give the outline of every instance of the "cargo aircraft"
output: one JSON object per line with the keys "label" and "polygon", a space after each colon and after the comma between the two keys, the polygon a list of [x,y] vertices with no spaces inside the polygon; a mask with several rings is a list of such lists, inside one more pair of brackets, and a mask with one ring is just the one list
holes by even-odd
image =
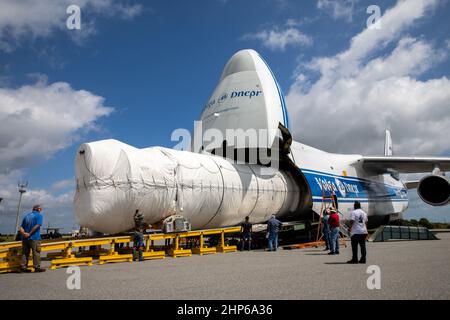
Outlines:
{"label": "cargo aircraft", "polygon": [[[444,173],[450,170],[450,157],[395,157],[390,131],[386,131],[384,156],[373,156],[329,153],[293,140],[290,131],[294,123],[290,123],[284,96],[274,75],[265,60],[254,50],[241,50],[232,56],[226,65],[215,90],[205,106],[195,127],[189,152],[159,147],[138,149],[115,140],[106,140],[82,144],[76,154],[76,175],[77,189],[74,201],[76,214],[80,225],[102,233],[117,233],[133,228],[133,215],[137,209],[144,215],[144,221],[149,224],[157,224],[175,215],[182,215],[195,230],[237,225],[248,215],[252,223],[265,223],[273,213],[282,221],[300,221],[317,220],[324,203],[332,196],[345,220],[357,200],[369,215],[369,227],[375,227],[401,217],[408,207],[408,190],[416,188],[419,196],[426,203],[433,206],[444,206],[450,203],[450,184]],[[402,181],[399,174],[426,173],[419,181]]]}

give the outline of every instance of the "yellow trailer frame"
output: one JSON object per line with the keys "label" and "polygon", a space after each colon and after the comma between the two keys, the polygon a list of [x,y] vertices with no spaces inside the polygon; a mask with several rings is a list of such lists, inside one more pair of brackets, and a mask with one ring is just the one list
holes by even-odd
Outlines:
{"label": "yellow trailer frame", "polygon": [[[237,247],[226,245],[225,240],[225,234],[238,233],[242,230],[239,226],[238,227],[224,228],[194,231],[171,233],[163,233],[144,235],[145,247],[143,254],[144,260],[157,259],[163,259],[168,255],[175,258],[186,256],[190,256],[194,253],[199,255],[232,252],[237,251]],[[116,245],[125,244],[129,245],[133,240],[133,236],[113,236],[108,237],[46,242],[42,241],[41,248],[41,252],[47,252],[47,259],[51,260],[50,269],[55,269],[61,267],[85,265],[86,266],[92,266],[95,258],[99,265],[114,262],[132,262],[132,254],[128,253],[121,253],[116,250]],[[0,243],[0,273],[7,272],[12,272],[19,269],[20,265],[22,244],[19,240],[15,242]],[[220,241],[217,247],[205,247],[204,236],[220,235]],[[158,240],[173,240],[173,245],[167,250],[157,250],[153,242]],[[182,247],[182,242],[189,238],[198,238],[199,245],[191,249]],[[74,248],[86,248],[84,247],[96,248],[80,252],[74,252]],[[32,260],[29,258],[28,268],[33,272]],[[109,246],[108,250],[100,246]]]}

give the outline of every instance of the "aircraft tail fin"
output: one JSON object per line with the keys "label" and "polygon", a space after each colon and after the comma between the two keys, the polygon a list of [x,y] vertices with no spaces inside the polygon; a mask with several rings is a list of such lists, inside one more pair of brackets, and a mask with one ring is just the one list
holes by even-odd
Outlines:
{"label": "aircraft tail fin", "polygon": [[391,134],[389,130],[386,130],[385,138],[385,142],[384,155],[387,156],[392,156],[393,154],[393,147]]}

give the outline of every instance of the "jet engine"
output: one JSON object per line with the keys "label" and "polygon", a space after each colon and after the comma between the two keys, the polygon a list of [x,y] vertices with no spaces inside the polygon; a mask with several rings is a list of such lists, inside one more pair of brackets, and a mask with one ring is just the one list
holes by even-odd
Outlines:
{"label": "jet engine", "polygon": [[440,175],[430,175],[422,178],[419,182],[417,190],[418,194],[422,200],[428,204],[435,206],[443,206],[449,204],[450,200],[450,184],[448,180],[444,176]]}

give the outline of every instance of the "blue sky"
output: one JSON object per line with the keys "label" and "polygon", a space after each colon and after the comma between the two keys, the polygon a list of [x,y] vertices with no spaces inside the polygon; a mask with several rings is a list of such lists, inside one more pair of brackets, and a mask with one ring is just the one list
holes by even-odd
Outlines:
{"label": "blue sky", "polygon": [[[307,122],[314,122],[314,114],[308,119],[310,110],[303,106],[316,97],[306,89],[325,77],[312,63],[321,57],[333,58],[350,48],[352,39],[366,29],[367,6],[377,4],[383,13],[401,5],[395,1],[305,1],[285,0],[235,1],[231,0],[159,1],[80,0],[76,1],[25,1],[23,6],[9,0],[0,3],[0,91],[0,114],[7,113],[11,103],[21,104],[28,88],[49,105],[53,96],[48,92],[53,84],[61,82],[69,86],[61,95],[80,94],[83,89],[92,100],[85,105],[67,104],[65,108],[72,108],[68,121],[52,130],[53,125],[43,120],[20,129],[20,124],[12,128],[15,137],[21,137],[14,146],[0,140],[1,153],[17,152],[17,158],[1,156],[0,193],[5,199],[0,209],[0,232],[10,232],[17,201],[16,182],[20,177],[29,181],[30,194],[24,205],[47,200],[49,217],[57,224],[69,229],[75,225],[70,200],[73,193],[74,155],[79,144],[86,141],[114,138],[137,147],[160,146],[172,147],[176,144],[170,141],[171,132],[177,128],[191,128],[216,85],[225,63],[238,50],[248,48],[256,49],[270,65],[286,95],[294,133],[298,140],[330,151],[381,154],[383,146],[383,122],[389,115],[367,125],[372,131],[356,125],[352,135],[352,121],[338,124],[342,134],[337,141],[314,135]],[[411,20],[399,14],[398,20],[405,19],[405,25],[397,30],[398,35],[383,38],[378,46],[362,58],[362,67],[375,59],[385,59],[397,48],[414,55],[403,54],[399,61],[417,61],[416,65],[393,71],[388,79],[412,80],[405,85],[431,85],[430,80],[438,80],[429,100],[443,113],[435,124],[435,131],[421,128],[419,112],[437,112],[418,105],[416,112],[401,110],[398,121],[411,128],[417,126],[417,132],[411,132],[400,125],[391,127],[395,148],[404,154],[450,155],[450,145],[440,128],[448,128],[450,113],[447,81],[450,76],[449,50],[450,46],[450,1],[419,0],[410,6],[422,5],[425,12],[416,12],[417,17]],[[417,201],[417,197],[413,191],[412,211],[407,217],[427,216],[433,220],[449,220],[448,209],[425,206]],[[66,7],[70,4],[81,4],[81,30],[65,29]],[[41,148],[34,150],[21,145],[31,136],[38,137],[43,133]],[[430,143],[438,131],[440,138]],[[428,126],[434,126],[433,119],[428,119]],[[398,47],[403,38],[406,47]],[[330,95],[339,94],[331,87]],[[417,70],[418,64],[427,66]],[[54,112],[50,107],[44,112]],[[383,105],[382,95],[378,102]]]}

